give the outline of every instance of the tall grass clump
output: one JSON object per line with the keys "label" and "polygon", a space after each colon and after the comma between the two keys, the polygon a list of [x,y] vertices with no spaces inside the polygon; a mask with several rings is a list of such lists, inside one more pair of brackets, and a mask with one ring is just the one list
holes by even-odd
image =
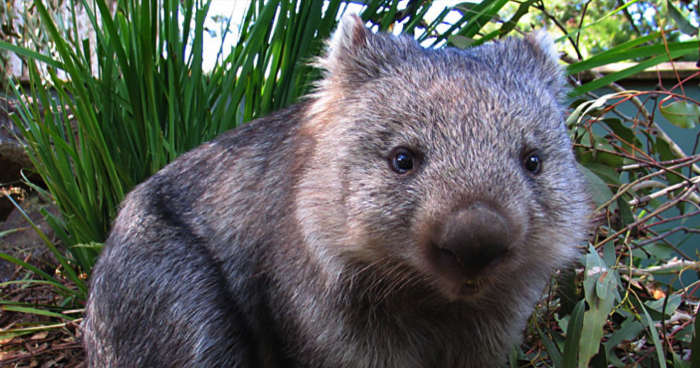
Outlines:
{"label": "tall grass clump", "polygon": [[[279,19],[275,31],[271,28],[277,6],[252,3],[240,27],[240,39],[236,47],[209,72],[202,70],[204,26],[209,3],[200,0],[172,1],[147,1],[125,0],[118,2],[113,14],[104,0],[79,2],[73,9],[73,18],[77,7],[82,7],[88,14],[96,33],[95,50],[90,49],[90,42],[54,20],[41,2],[34,3],[55,48],[55,53],[51,59],[30,50],[17,50],[29,60],[31,84],[20,113],[13,121],[22,129],[32,159],[62,215],[58,217],[45,213],[62,243],[69,247],[71,259],[88,276],[100,248],[86,245],[104,241],[119,204],[128,191],[184,152],[239,124],[293,101],[303,91],[303,65],[294,62],[309,57],[314,47],[318,48],[313,32],[296,36],[291,33],[283,33],[287,24]],[[283,69],[278,79],[268,78],[263,71]],[[334,23],[331,19],[325,21],[325,31],[319,36],[326,37]],[[315,9],[311,6],[295,8],[306,16]],[[298,46],[298,38],[305,39],[304,44]]]}
{"label": "tall grass clump", "polygon": [[[95,50],[91,49],[90,42],[54,20],[41,2],[34,3],[56,49],[50,63],[42,64],[39,58],[29,58],[31,89],[15,122],[21,128],[36,169],[40,174],[61,213],[61,217],[49,216],[49,222],[81,271],[89,274],[99,249],[85,245],[104,241],[118,205],[132,187],[154,173],[182,152],[196,145],[199,140],[214,137],[222,127],[212,125],[214,92],[211,84],[203,78],[200,53],[186,51],[190,43],[195,50],[202,45],[201,33],[190,32],[189,27],[202,28],[207,6],[197,1],[188,1],[181,7],[179,1],[120,1],[113,16],[104,0],[93,2],[88,1],[73,5],[73,18],[78,5],[83,7],[96,31]],[[93,58],[98,69],[93,73]]]}
{"label": "tall grass clump", "polygon": [[[86,12],[96,33],[94,50],[88,39],[82,39],[75,29],[55,20],[41,1],[34,3],[56,52],[49,56],[5,44],[0,46],[24,56],[29,62],[31,84],[22,101],[21,110],[13,119],[22,130],[33,162],[61,213],[60,217],[45,213],[61,242],[70,248],[70,259],[88,277],[100,249],[99,244],[105,240],[119,204],[128,191],[184,152],[240,124],[289,105],[309,90],[318,73],[311,65],[347,4],[341,1],[252,1],[238,27],[237,42],[231,50],[220,49],[214,70],[206,71],[202,68],[205,22],[210,3],[202,0],[118,0],[115,12],[102,0],[80,0],[72,6],[72,23],[76,25],[76,14],[80,9]],[[413,2],[408,9],[398,10],[398,0],[390,3],[372,2],[362,11],[361,16],[376,23],[381,30],[387,30],[398,20],[406,21],[404,31],[413,33],[430,7]],[[421,38],[442,41],[447,36],[436,33],[435,28],[447,16],[445,12],[428,24]],[[485,1],[473,18],[484,18],[498,11],[504,2]],[[224,27],[231,29],[231,20]]]}

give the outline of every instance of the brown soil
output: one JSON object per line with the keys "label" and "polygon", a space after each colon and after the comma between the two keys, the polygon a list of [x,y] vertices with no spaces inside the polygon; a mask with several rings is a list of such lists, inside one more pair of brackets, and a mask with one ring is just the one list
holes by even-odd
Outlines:
{"label": "brown soil", "polygon": [[[15,311],[10,305],[2,305],[0,311],[0,367],[39,367],[43,368],[54,367],[85,367],[84,354],[81,343],[80,317],[83,310],[75,309],[54,308],[56,304],[63,300],[62,296],[56,294],[56,289],[50,285],[31,283],[6,284],[0,288],[0,300],[20,303],[25,303],[26,307],[46,310],[65,315],[65,319]],[[17,268],[15,280],[31,279],[33,275],[27,271]],[[22,334],[11,332],[23,330]],[[37,330],[30,330],[33,326]]]}

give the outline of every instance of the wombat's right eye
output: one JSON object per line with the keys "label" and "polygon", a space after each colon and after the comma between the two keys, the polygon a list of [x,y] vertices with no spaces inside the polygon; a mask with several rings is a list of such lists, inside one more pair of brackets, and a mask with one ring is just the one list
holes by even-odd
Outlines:
{"label": "wombat's right eye", "polygon": [[390,166],[395,173],[403,174],[408,173],[414,170],[417,166],[417,160],[414,154],[409,150],[403,147],[399,147],[392,152],[390,156]]}

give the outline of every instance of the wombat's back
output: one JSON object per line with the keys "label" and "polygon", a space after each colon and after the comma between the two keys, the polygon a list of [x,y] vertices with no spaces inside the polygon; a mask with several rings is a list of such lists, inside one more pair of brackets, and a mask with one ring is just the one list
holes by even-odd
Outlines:
{"label": "wombat's back", "polygon": [[135,189],[127,196],[91,279],[91,295],[83,324],[89,367],[196,367],[239,366],[264,367],[264,362],[277,359],[274,353],[257,355],[277,340],[268,312],[257,305],[262,302],[259,291],[267,288],[267,277],[259,274],[264,266],[268,246],[282,244],[278,231],[294,236],[295,228],[287,229],[293,205],[290,194],[297,159],[303,159],[305,145],[290,142],[304,139],[294,137],[302,104],[230,132],[184,155]]}

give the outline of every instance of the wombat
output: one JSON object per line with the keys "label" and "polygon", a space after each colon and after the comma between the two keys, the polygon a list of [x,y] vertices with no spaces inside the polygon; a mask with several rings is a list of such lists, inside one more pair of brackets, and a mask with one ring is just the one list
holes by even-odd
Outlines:
{"label": "wombat", "polygon": [[502,365],[521,332],[552,271],[570,261],[587,230],[588,199],[565,128],[561,99],[566,89],[551,38],[542,32],[467,49],[423,49],[411,38],[371,33],[357,16],[343,17],[323,56],[316,62],[325,72],[314,93],[296,105],[240,127],[184,155],[132,191],[126,199],[93,274],[83,331],[89,367],[489,367]]}

